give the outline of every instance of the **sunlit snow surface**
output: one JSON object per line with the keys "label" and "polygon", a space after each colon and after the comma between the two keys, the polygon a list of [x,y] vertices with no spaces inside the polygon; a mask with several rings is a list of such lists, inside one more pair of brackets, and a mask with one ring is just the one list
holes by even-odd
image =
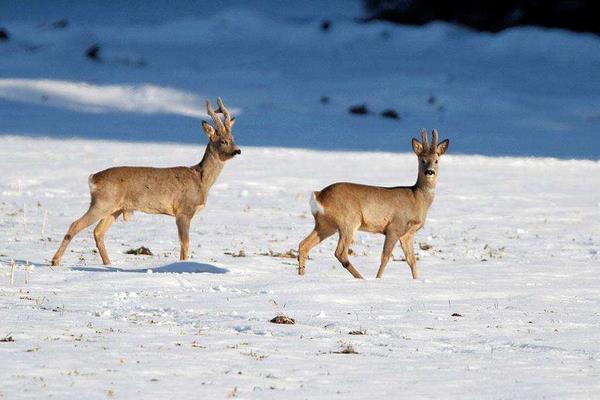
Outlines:
{"label": "sunlit snow surface", "polygon": [[[201,157],[204,146],[34,139],[2,137],[0,226],[2,233],[0,280],[0,338],[11,335],[15,342],[0,343],[0,394],[6,398],[67,398],[140,397],[225,398],[233,393],[242,398],[540,398],[594,398],[600,396],[600,277],[598,273],[600,237],[600,202],[593,188],[600,185],[599,162],[447,155],[441,161],[438,191],[426,225],[415,240],[433,247],[418,251],[421,279],[413,282],[405,262],[391,261],[383,280],[374,279],[383,242],[382,236],[360,233],[353,247],[355,265],[369,279],[357,282],[334,260],[335,236],[313,250],[304,278],[297,275],[295,260],[260,255],[291,250],[312,228],[308,193],[336,180],[349,180],[381,185],[411,184],[415,179],[416,158],[410,153],[354,153],[244,147],[241,156],[229,162],[210,195],[207,207],[192,221],[190,262],[176,263],[179,250],[174,219],[135,213],[126,224],[119,220],[106,235],[107,249],[115,265],[102,267],[89,228],[74,239],[61,267],[53,270],[47,264],[70,223],[88,207],[87,174],[112,165],[192,165]],[[275,325],[268,321],[280,312],[296,319],[296,325]],[[155,257],[124,255],[126,249],[149,246]],[[9,284],[11,257],[17,260],[13,286]],[[337,354],[350,343],[359,354]],[[24,284],[26,263],[35,264]],[[367,335],[348,335],[353,330],[366,330]]]}

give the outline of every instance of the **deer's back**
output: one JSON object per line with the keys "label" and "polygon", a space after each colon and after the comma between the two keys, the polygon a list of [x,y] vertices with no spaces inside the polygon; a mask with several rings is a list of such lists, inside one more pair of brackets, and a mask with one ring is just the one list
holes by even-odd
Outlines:
{"label": "deer's back", "polygon": [[121,209],[127,211],[137,210],[149,213],[156,213],[174,215],[182,207],[191,206],[202,199],[195,198],[199,196],[200,177],[193,169],[186,167],[160,168],[146,167],[113,167],[91,175],[89,181],[92,201],[114,204],[116,209]]}
{"label": "deer's back", "polygon": [[358,205],[363,206],[368,206],[374,203],[375,205],[384,203],[391,206],[395,205],[404,198],[409,198],[412,194],[412,189],[408,187],[384,187],[345,182],[339,182],[328,186],[323,189],[317,194],[317,198],[322,204],[342,202],[354,206]]}
{"label": "deer's back", "polygon": [[414,197],[411,188],[405,187],[390,188],[342,182],[333,184],[316,193],[316,198],[324,209],[324,217],[337,225],[346,224],[359,224],[361,230],[373,232],[384,232],[391,223],[403,223],[411,218],[414,210]]}

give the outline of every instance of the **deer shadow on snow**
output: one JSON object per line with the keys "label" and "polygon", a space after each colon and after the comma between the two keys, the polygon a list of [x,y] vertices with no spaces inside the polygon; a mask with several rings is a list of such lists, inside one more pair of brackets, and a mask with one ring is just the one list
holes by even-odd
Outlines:
{"label": "deer shadow on snow", "polygon": [[128,269],[129,268],[109,267],[71,267],[70,271],[99,272],[119,272],[142,273],[198,273],[221,274],[229,273],[228,269],[215,266],[216,265],[189,261],[181,261],[155,267]]}

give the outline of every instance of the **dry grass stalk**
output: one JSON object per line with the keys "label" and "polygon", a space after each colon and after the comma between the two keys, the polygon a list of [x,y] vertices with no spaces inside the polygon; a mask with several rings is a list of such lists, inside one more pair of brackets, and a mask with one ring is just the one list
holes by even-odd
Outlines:
{"label": "dry grass stalk", "polygon": [[229,255],[235,258],[240,257],[246,257],[246,254],[244,250],[242,248],[238,253],[230,252],[224,252],[225,255]]}
{"label": "dry grass stalk", "polygon": [[25,266],[25,271],[24,269],[25,275],[25,284],[28,284],[29,282],[29,275],[30,265],[28,261]]}
{"label": "dry grass stalk", "polygon": [[359,354],[354,348],[352,344],[350,343],[346,343],[342,342],[340,345],[340,350],[333,353],[336,354]]}
{"label": "dry grass stalk", "polygon": [[48,212],[49,211],[45,210],[42,224],[41,231],[40,233],[42,237],[44,236],[45,232],[46,224],[47,220]]}
{"label": "dry grass stalk", "polygon": [[9,334],[2,338],[0,338],[0,342],[2,343],[9,342],[13,342],[15,341],[11,334]]}
{"label": "dry grass stalk", "polygon": [[367,330],[365,329],[360,329],[356,330],[353,330],[347,333],[350,335],[367,335]]}
{"label": "dry grass stalk", "polygon": [[259,255],[266,256],[268,256],[278,258],[284,258],[297,259],[297,253],[295,250],[291,249],[285,252],[276,252],[270,249],[268,252],[259,253]]}
{"label": "dry grass stalk", "polygon": [[14,275],[16,264],[14,260],[12,259],[11,258],[11,263],[10,280],[10,285],[13,285],[14,283]]}

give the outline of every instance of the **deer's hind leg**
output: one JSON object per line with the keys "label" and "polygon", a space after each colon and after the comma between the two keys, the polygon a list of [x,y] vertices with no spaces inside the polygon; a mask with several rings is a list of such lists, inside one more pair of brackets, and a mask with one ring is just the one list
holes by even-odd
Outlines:
{"label": "deer's hind leg", "polygon": [[52,265],[57,266],[59,265],[63,254],[72,239],[76,235],[82,230],[93,224],[95,222],[109,214],[111,212],[100,208],[96,205],[92,204],[86,213],[81,217],[72,223],[59,248],[52,258]]}
{"label": "deer's hind leg", "polygon": [[104,217],[97,225],[94,230],[94,236],[97,248],[102,259],[104,265],[110,265],[111,263],[107,253],[104,241],[104,235],[108,230],[121,213],[121,211],[117,211],[108,216]]}
{"label": "deer's hind leg", "polygon": [[339,239],[335,254],[336,257],[344,267],[349,272],[357,279],[363,279],[362,275],[359,273],[351,263],[349,259],[349,252],[350,246],[354,240],[354,236],[359,226],[352,228],[339,228]]}
{"label": "deer's hind leg", "polygon": [[315,219],[315,226],[313,230],[305,239],[300,242],[298,249],[298,260],[299,264],[298,271],[298,275],[304,275],[305,269],[305,263],[311,249],[327,238],[334,234],[337,229],[324,221],[320,221],[317,216]]}

